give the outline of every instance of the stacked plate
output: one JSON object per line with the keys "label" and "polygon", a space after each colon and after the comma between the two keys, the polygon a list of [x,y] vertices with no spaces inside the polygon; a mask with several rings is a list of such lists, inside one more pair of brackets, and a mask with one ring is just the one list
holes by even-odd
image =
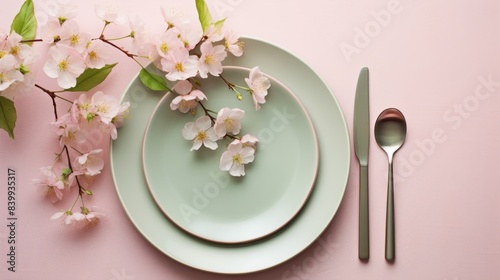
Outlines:
{"label": "stacked plate", "polygon": [[248,133],[259,137],[255,161],[246,166],[246,176],[238,179],[218,169],[218,161],[225,147],[212,151],[202,147],[200,151],[190,152],[191,143],[182,137],[181,130],[186,122],[193,121],[204,113],[200,110],[195,116],[170,110],[170,103],[175,96],[150,91],[143,86],[138,78],[132,81],[122,100],[131,102],[131,115],[119,132],[120,138],[111,144],[111,165],[116,188],[123,205],[132,222],[147,240],[165,254],[182,263],[198,269],[220,273],[246,273],[266,269],[286,261],[306,248],[323,232],[337,211],[346,187],[350,161],[349,139],[346,124],[338,104],[326,85],[307,65],[286,51],[265,42],[246,38],[245,53],[241,58],[228,58],[225,62],[224,77],[231,82],[243,85],[251,67],[258,66],[271,80],[271,89],[261,110],[255,111],[250,96],[243,96],[248,100],[238,101],[219,78],[203,80],[202,90],[208,98],[204,106],[217,111],[223,107],[245,109],[241,135]]}

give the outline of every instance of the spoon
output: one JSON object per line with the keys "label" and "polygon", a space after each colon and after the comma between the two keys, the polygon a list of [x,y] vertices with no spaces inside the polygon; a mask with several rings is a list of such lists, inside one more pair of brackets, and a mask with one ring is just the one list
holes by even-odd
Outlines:
{"label": "spoon", "polygon": [[406,131],[407,129],[405,117],[398,109],[393,108],[389,108],[381,112],[375,123],[375,136],[377,144],[385,151],[388,157],[389,166],[388,171],[388,187],[387,200],[386,221],[385,260],[391,261],[395,261],[395,236],[394,213],[394,203],[393,170],[393,157],[396,151],[403,145],[406,135]]}

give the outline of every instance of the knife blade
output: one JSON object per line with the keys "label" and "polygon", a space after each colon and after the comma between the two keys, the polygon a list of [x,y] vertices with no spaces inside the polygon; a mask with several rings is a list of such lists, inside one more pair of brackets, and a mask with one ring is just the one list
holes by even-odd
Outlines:
{"label": "knife blade", "polygon": [[358,256],[360,260],[368,260],[370,255],[369,236],[369,227],[368,174],[368,163],[369,149],[370,129],[369,106],[369,69],[365,67],[361,69],[358,80],[356,90],[354,113],[354,128],[353,132],[355,153],[360,165],[359,174],[359,229],[358,252]]}

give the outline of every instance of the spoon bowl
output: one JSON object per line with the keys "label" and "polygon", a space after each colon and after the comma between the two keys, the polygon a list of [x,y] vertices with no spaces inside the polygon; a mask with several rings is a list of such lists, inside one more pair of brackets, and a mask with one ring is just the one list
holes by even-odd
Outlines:
{"label": "spoon bowl", "polygon": [[406,137],[407,127],[405,117],[398,109],[393,108],[389,108],[381,112],[375,123],[375,137],[377,144],[387,153],[389,165],[388,171],[389,175],[388,180],[387,207],[386,216],[386,236],[385,257],[387,261],[395,261],[395,236],[394,213],[394,203],[393,170],[393,158],[395,153],[403,144]]}

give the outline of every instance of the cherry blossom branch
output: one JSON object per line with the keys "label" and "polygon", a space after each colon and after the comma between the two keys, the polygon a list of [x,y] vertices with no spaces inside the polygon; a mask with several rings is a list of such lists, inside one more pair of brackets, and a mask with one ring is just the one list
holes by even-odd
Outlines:
{"label": "cherry blossom branch", "polygon": [[232,91],[236,93],[236,95],[237,99],[241,101],[243,98],[242,94],[236,89],[242,89],[251,93],[252,93],[252,90],[250,88],[237,85],[229,81],[221,75],[218,76],[226,83],[226,84],[228,88]]}
{"label": "cherry blossom branch", "polygon": [[36,87],[40,89],[44,92],[46,93],[51,97],[53,106],[53,110],[56,121],[57,121],[58,117],[57,109],[57,105],[55,99],[56,97],[55,93],[44,88],[37,84],[35,84],[35,88]]}
{"label": "cherry blossom branch", "polygon": [[115,41],[124,39],[132,37],[130,34],[120,37],[114,38],[108,38],[105,40],[111,41]]}
{"label": "cherry blossom branch", "polygon": [[43,42],[43,40],[41,39],[33,39],[29,40],[21,40],[21,43],[28,43],[39,42]]}
{"label": "cherry blossom branch", "polygon": [[120,47],[109,40],[105,38],[104,34],[101,34],[99,38],[98,39],[105,43],[106,43],[120,51],[126,55],[126,56],[131,58],[135,60],[134,58],[138,55],[136,55],[132,54],[126,50]]}
{"label": "cherry blossom branch", "polygon": [[[53,104],[55,118],[56,120],[58,119],[57,106],[55,99],[58,98],[72,104],[73,102],[67,99],[56,94],[56,91],[51,91],[37,84],[34,85],[34,86],[49,95],[49,96],[52,100],[52,104]],[[63,92],[61,91],[60,91],[58,92]]]}
{"label": "cherry blossom branch", "polygon": [[[82,205],[82,207],[84,207],[84,203],[83,194],[86,193],[86,189],[82,187],[78,175],[75,175],[75,179],[77,183],[78,189],[79,187],[78,196],[80,197]],[[73,169],[71,161],[71,158],[69,154],[69,150],[66,144],[63,148],[65,151],[68,163],[68,168],[69,168],[71,173],[70,174],[74,172]],[[72,210],[75,204],[73,204],[72,208],[69,210]]]}
{"label": "cherry blossom branch", "polygon": [[[54,109],[55,120],[58,121],[57,104],[55,100],[54,99],[59,98],[68,102],[72,103],[74,103],[66,99],[55,94],[55,92],[49,90],[35,83],[35,87],[39,88],[41,90],[46,93],[51,97]],[[88,193],[86,189],[82,187],[78,175],[75,175],[75,179],[78,187],[79,189],[77,198],[73,204],[73,205],[70,210],[71,212],[74,207],[76,203],[80,198],[82,206],[82,207],[86,207],[84,205],[83,193]],[[58,158],[63,154],[61,153],[65,152],[68,164],[68,167],[70,171],[70,174],[74,172],[73,167],[71,162],[71,158],[69,152],[68,146],[64,145],[62,150],[61,151],[57,156]],[[72,147],[74,150],[81,154],[79,151]]]}

